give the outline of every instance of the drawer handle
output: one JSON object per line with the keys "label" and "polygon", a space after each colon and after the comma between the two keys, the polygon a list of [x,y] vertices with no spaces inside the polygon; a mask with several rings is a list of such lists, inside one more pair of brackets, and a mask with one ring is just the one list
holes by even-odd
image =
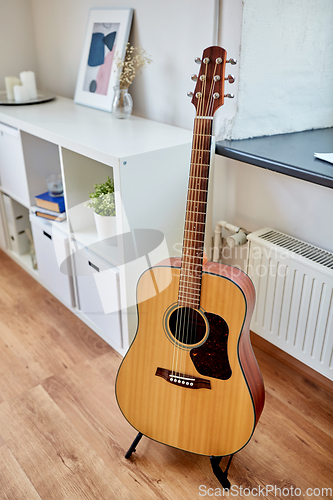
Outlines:
{"label": "drawer handle", "polygon": [[98,272],[100,272],[99,268],[90,261],[88,261],[89,266],[90,266]]}
{"label": "drawer handle", "polygon": [[43,231],[43,234],[49,238],[51,240],[52,240],[52,236],[48,233],[45,231]]}

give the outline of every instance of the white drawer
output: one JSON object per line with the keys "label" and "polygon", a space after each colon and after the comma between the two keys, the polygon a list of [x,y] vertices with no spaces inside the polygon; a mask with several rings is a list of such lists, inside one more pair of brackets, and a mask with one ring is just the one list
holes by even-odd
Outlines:
{"label": "white drawer", "polygon": [[103,338],[111,344],[115,343],[122,348],[122,335],[120,305],[119,275],[118,269],[87,248],[74,242],[72,248],[74,258],[76,282],[80,310],[101,330]]}
{"label": "white drawer", "polygon": [[[73,282],[72,273],[70,268],[69,249],[69,242],[66,234],[47,221],[34,215],[30,215],[31,224],[36,254],[39,275],[44,284],[68,305],[74,307],[74,301]],[[64,265],[60,265],[64,262]]]}
{"label": "white drawer", "polygon": [[13,136],[14,137],[19,138],[20,134],[18,129],[0,122],[0,135],[4,135],[4,134]]}
{"label": "white drawer", "polygon": [[30,243],[27,235],[24,229],[30,229],[29,214],[28,209],[15,201],[5,194],[2,194],[9,237],[10,249],[20,255],[29,253],[30,249]]}
{"label": "white drawer", "polygon": [[0,248],[6,249],[7,247],[7,245],[5,233],[5,225],[6,227],[5,217],[3,212],[0,207]]}
{"label": "white drawer", "polygon": [[2,187],[11,195],[26,207],[30,206],[30,202],[25,167],[23,152],[20,134],[19,130],[0,123],[0,178]]}

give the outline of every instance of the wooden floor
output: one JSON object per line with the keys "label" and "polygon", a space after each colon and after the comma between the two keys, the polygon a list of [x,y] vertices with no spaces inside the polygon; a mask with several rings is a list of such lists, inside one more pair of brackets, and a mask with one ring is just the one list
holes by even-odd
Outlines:
{"label": "wooden floor", "polygon": [[[222,495],[221,486],[212,473],[209,458],[186,453],[143,438],[131,460],[125,460],[124,454],[137,433],[122,417],[115,400],[114,391],[115,376],[121,357],[4,254],[0,252],[0,499],[19,500],[150,499],[184,500]],[[333,398],[329,386],[324,387],[257,347],[255,351],[263,374],[266,388],[266,403],[260,422],[250,443],[234,457],[229,473],[233,497],[264,498],[327,498],[324,488],[333,488]],[[312,487],[314,495],[305,491]]]}

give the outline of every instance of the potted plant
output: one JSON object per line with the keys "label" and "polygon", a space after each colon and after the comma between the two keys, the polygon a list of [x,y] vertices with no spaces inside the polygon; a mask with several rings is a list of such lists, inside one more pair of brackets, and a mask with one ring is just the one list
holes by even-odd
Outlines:
{"label": "potted plant", "polygon": [[105,239],[110,237],[116,235],[116,213],[115,204],[114,181],[108,175],[106,182],[94,185],[94,191],[89,194],[90,201],[86,205],[94,210],[94,216],[98,235],[100,239]]}

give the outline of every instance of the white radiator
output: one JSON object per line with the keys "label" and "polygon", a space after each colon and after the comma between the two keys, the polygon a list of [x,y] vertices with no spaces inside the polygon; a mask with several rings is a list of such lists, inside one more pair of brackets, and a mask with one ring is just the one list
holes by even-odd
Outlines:
{"label": "white radiator", "polygon": [[248,235],[249,245],[249,255],[247,272],[252,279],[256,289],[256,305],[251,325],[251,330],[323,375],[333,380],[333,254],[270,228],[264,228]]}

